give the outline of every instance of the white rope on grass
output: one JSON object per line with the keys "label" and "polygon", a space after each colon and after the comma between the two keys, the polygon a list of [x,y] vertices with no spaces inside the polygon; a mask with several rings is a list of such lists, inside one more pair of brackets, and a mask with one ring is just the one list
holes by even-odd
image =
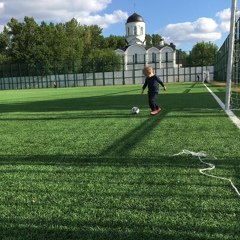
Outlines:
{"label": "white rope on grass", "polygon": [[224,177],[220,177],[210,174],[206,173],[206,171],[210,171],[214,169],[215,169],[215,165],[211,163],[206,162],[202,160],[204,158],[206,160],[217,160],[217,158],[215,157],[208,157],[206,153],[201,151],[202,152],[194,152],[187,150],[183,150],[183,151],[178,153],[171,156],[170,157],[176,156],[184,154],[191,155],[199,158],[200,162],[209,166],[206,168],[200,169],[199,172],[204,175],[210,177],[227,181],[229,181],[231,185],[239,196],[240,196],[240,193],[236,187],[230,179]]}

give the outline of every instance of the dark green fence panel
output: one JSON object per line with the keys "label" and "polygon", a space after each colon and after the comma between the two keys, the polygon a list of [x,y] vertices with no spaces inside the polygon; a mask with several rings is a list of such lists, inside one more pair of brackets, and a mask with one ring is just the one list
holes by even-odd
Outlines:
{"label": "dark green fence panel", "polygon": [[[126,63],[123,55],[118,62],[117,58],[101,59],[81,59],[74,61],[55,62],[49,63],[50,62],[23,63],[4,65],[0,65],[0,90],[17,89],[44,88],[51,88],[55,85],[60,88],[65,87],[101,86],[112,85],[141,84],[144,82],[145,78],[142,73],[142,69],[146,64],[151,65],[154,69],[155,74],[160,76],[164,82],[182,82],[197,81],[197,74],[201,82],[203,80],[205,72],[208,72],[213,80],[213,66],[194,66],[194,59],[192,59],[193,62],[184,67],[181,62],[179,54],[176,54],[178,59],[169,59],[168,55],[164,61],[156,59],[156,55],[152,54],[152,60],[146,59],[146,55],[135,55]],[[215,66],[214,74],[219,78],[225,73],[226,63],[225,55],[217,55],[216,58],[221,64]]]}
{"label": "dark green fence panel", "polygon": [[[221,47],[216,55],[215,61],[214,72],[214,79],[219,81],[226,82],[227,78],[227,70],[228,60],[229,44],[229,39],[230,37],[228,36]],[[232,80],[231,78],[232,83],[239,84],[240,82],[240,35],[239,37],[240,29],[240,19],[238,19],[235,26],[235,34],[234,39],[235,37],[234,44],[234,56],[232,70]]]}

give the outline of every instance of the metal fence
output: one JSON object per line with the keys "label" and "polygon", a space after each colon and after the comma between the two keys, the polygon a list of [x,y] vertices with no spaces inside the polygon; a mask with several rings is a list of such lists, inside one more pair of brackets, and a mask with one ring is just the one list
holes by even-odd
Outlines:
{"label": "metal fence", "polygon": [[[215,61],[214,72],[214,79],[218,81],[226,82],[227,78],[227,74],[228,56],[230,40],[230,36],[228,36],[221,47],[216,55]],[[240,19],[238,19],[235,26],[234,47],[234,55],[232,69],[232,77],[231,81],[236,84],[240,84],[240,61],[239,63],[240,57]]]}
{"label": "metal fence", "polygon": [[[142,73],[142,70],[146,63],[145,62],[139,63],[133,61],[126,71],[125,65],[130,63],[125,63],[123,57],[121,63],[117,65],[115,62],[110,60],[106,61],[102,61],[102,66],[99,68],[94,61],[87,62],[82,60],[71,62],[56,63],[50,64],[44,63],[26,64],[28,63],[4,65],[0,66],[0,90],[19,89],[42,88],[51,88],[55,86],[60,87],[71,87],[94,86],[116,85],[133,84],[142,84],[145,78]],[[160,63],[153,61],[147,64],[150,65],[154,68],[156,75],[159,75],[164,82],[187,82],[209,80],[214,79],[214,66],[206,66],[184,67],[180,64],[175,64],[174,67],[165,63],[164,68],[160,68]],[[177,61],[174,59],[169,59],[169,62]]]}
{"label": "metal fence", "polygon": [[217,81],[226,82],[227,77],[227,73],[228,55],[229,41],[229,37],[227,37],[227,38],[223,44],[220,48],[216,55],[215,59],[214,74],[214,79]]}

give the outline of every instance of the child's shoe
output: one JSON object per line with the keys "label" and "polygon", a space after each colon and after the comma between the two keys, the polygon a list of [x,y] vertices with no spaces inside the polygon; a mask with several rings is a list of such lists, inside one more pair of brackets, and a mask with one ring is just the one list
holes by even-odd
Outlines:
{"label": "child's shoe", "polygon": [[149,114],[154,115],[155,115],[161,111],[161,108],[157,108],[159,109],[153,111]]}

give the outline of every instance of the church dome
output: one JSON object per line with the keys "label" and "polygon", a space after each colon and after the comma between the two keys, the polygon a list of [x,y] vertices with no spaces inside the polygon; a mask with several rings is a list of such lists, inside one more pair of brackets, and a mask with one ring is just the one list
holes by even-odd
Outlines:
{"label": "church dome", "polygon": [[144,22],[144,18],[143,20],[142,16],[139,15],[135,13],[130,16],[129,17],[127,20],[127,23],[134,22]]}

